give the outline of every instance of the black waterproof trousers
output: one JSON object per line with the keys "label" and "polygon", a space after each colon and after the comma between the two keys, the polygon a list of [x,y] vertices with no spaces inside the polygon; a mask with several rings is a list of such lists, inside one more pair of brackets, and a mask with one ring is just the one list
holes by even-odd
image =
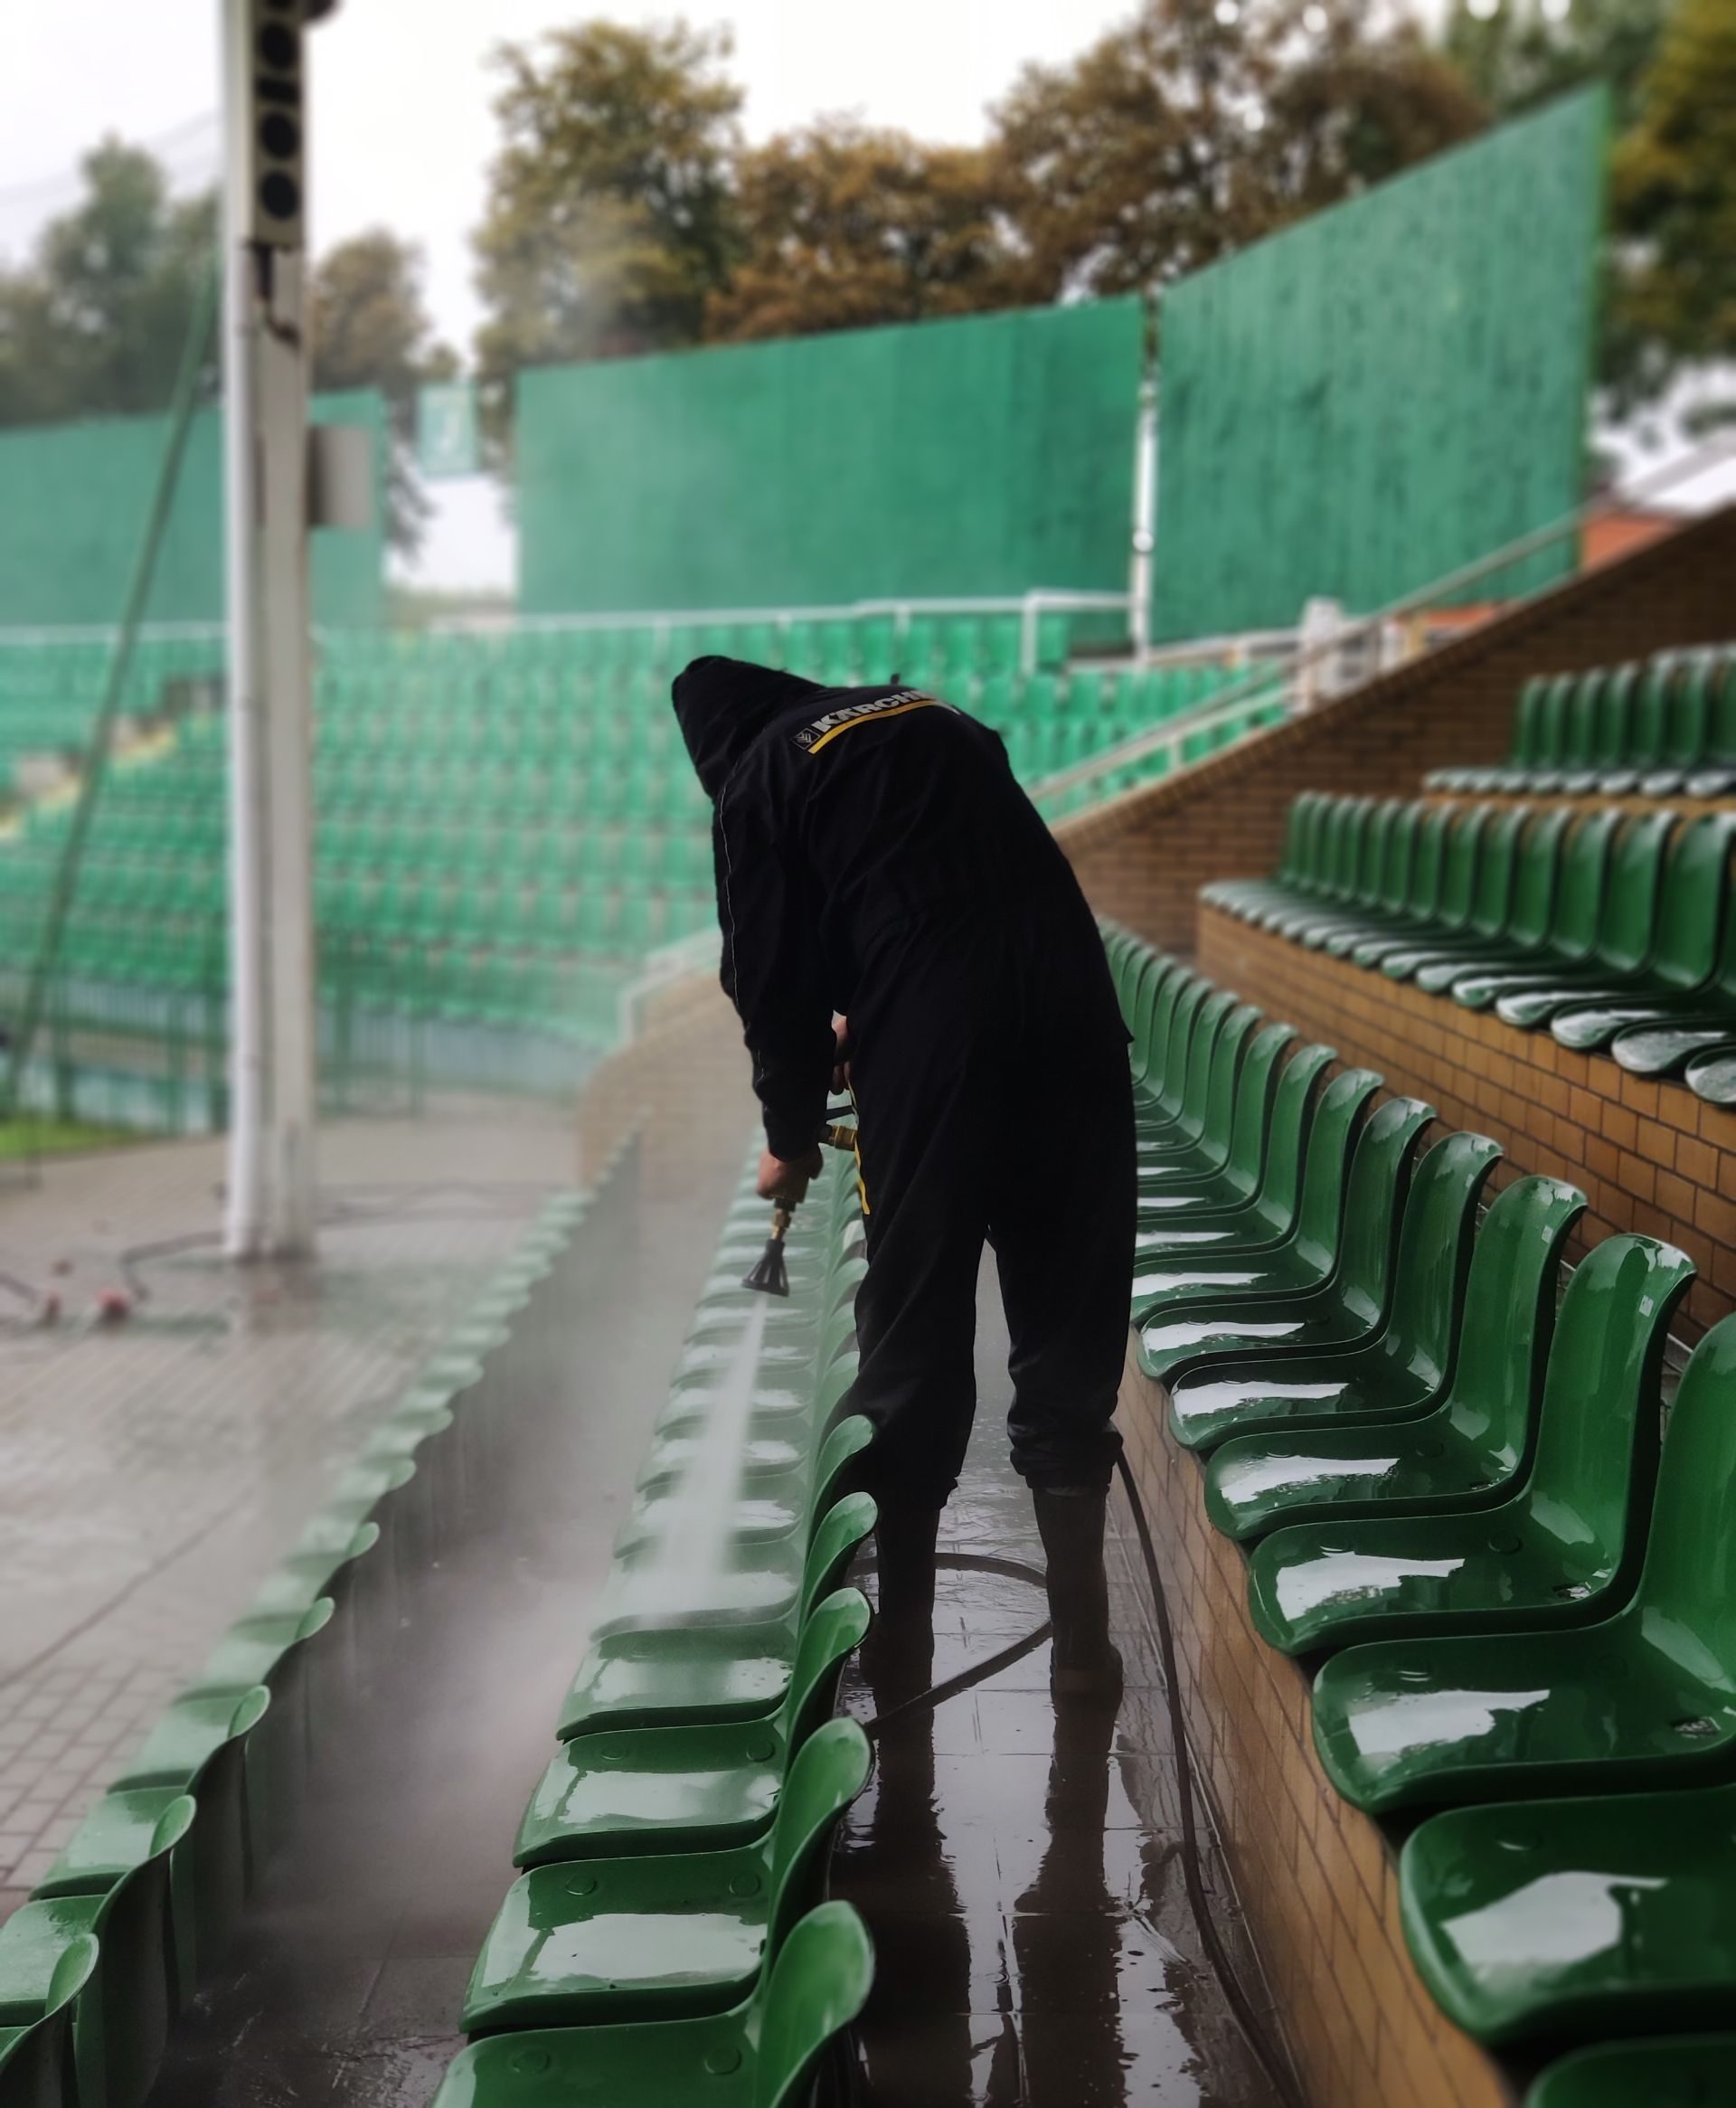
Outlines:
{"label": "black waterproof trousers", "polygon": [[1081,899],[1062,897],[899,921],[882,931],[863,960],[850,1006],[869,1267],[856,1303],[861,1366],[851,1401],[877,1428],[863,1481],[882,1498],[921,1508],[943,1506],[957,1482],[975,1412],[974,1344],[976,1281],[985,1239],[994,1249],[1012,1345],[1009,1429],[1014,1465],[1033,1488],[1106,1486],[1120,1443],[1110,1422],[1125,1356],[1136,1205],[1136,1153],[1127,1037],[1100,945]]}

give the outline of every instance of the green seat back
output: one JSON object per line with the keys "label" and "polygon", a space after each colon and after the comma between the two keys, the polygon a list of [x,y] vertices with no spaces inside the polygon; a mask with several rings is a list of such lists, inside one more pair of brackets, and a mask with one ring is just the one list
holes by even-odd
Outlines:
{"label": "green seat back", "polygon": [[1510,752],[1510,766],[1522,769],[1541,765],[1542,719],[1548,682],[1544,676],[1533,676],[1523,684],[1515,704],[1513,742]]}
{"label": "green seat back", "polygon": [[1280,1080],[1279,1060],[1296,1039],[1294,1028],[1281,1024],[1266,1026],[1249,1045],[1235,1082],[1234,1103],[1225,1173],[1238,1194],[1251,1196],[1260,1182]]}
{"label": "green seat back", "polygon": [[1736,837],[1736,813],[1722,812],[1703,815],[1684,827],[1674,838],[1664,869],[1653,967],[1659,978],[1683,991],[1694,988],[1711,977],[1717,964],[1729,903],[1731,851]]}
{"label": "green seat back", "polygon": [[1304,1164],[1311,1126],[1310,1112],[1315,1087],[1320,1076],[1336,1057],[1335,1049],[1313,1043],[1296,1051],[1283,1067],[1275,1095],[1257,1202],[1261,1219],[1277,1233],[1287,1230],[1294,1221],[1300,1196]]}
{"label": "green seat back", "polygon": [[1393,1269],[1391,1320],[1382,1338],[1382,1352],[1407,1372],[1424,1394],[1436,1393],[1450,1375],[1474,1248],[1478,1196],[1503,1151],[1491,1139],[1472,1133],[1454,1133],[1431,1146],[1418,1167],[1404,1206]]}
{"label": "green seat back", "polygon": [[1656,2037],[1605,2043],[1574,2052],[1550,2065],[1525,2095],[1524,2108],[1715,2108],[1736,2098],[1736,2034],[1711,2034],[1703,2036]]}
{"label": "green seat back", "polygon": [[1611,770],[1632,763],[1640,669],[1630,663],[1613,669],[1605,678],[1598,706],[1593,760],[1599,769]]}
{"label": "green seat back", "polygon": [[865,1784],[873,1760],[866,1735],[856,1721],[841,1717],[823,1723],[801,1746],[792,1763],[778,1805],[769,1845],[771,1903],[767,1938],[767,1954],[774,1958],[820,1884],[818,1861],[828,1848],[837,1821]]}
{"label": "green seat back", "polygon": [[1571,808],[1560,806],[1532,819],[1519,851],[1506,930],[1515,942],[1528,947],[1541,943],[1549,931],[1562,858],[1562,845],[1572,818]]}
{"label": "green seat back", "polygon": [[1455,1431],[1483,1459],[1491,1483],[1511,1479],[1528,1463],[1554,1328],[1558,1268],[1566,1242],[1587,1205],[1585,1196],[1566,1183],[1540,1175],[1517,1179],[1492,1202],[1477,1236],[1468,1273],[1451,1387],[1443,1407]]}
{"label": "green seat back", "polygon": [[1642,1627],[1658,1637],[1678,1671],[1703,1678],[1727,1692],[1736,1673],[1736,1319],[1726,1318],[1699,1341],[1680,1379],[1665,1441],[1650,1535],[1637,1599]]}
{"label": "green seat back", "polygon": [[1599,708],[1608,676],[1602,669],[1594,669],[1570,677],[1563,745],[1559,761],[1568,770],[1582,770],[1594,764],[1598,758],[1598,723]]}
{"label": "green seat back", "polygon": [[1441,881],[1440,894],[1434,919],[1443,931],[1458,931],[1467,927],[1475,901],[1477,869],[1484,835],[1495,815],[1495,808],[1481,803],[1461,812],[1448,845]]}
{"label": "green seat back", "polygon": [[1711,664],[1707,654],[1697,651],[1675,654],[1670,669],[1665,757],[1666,764],[1677,769],[1692,769],[1702,765],[1709,755],[1711,726],[1710,693]]}
{"label": "green seat back", "polygon": [[858,1646],[867,1631],[870,1617],[867,1601],[857,1589],[844,1588],[832,1592],[814,1605],[800,1635],[788,1693],[782,1709],[787,1747],[797,1749],[834,1708],[838,1680],[845,1657]]}
{"label": "green seat back", "polygon": [[1494,937],[1505,931],[1511,907],[1520,841],[1533,808],[1518,804],[1495,813],[1483,834],[1477,868],[1476,884],[1467,921],[1467,931],[1474,935]]}
{"label": "green seat back", "polygon": [[1570,959],[1588,957],[1596,945],[1602,920],[1605,887],[1609,872],[1611,847],[1623,819],[1620,808],[1610,807],[1588,813],[1575,824],[1561,853],[1560,873],[1548,932],[1552,949]]}
{"label": "green seat back", "polygon": [[1611,859],[1596,952],[1599,962],[1622,974],[1638,970],[1650,954],[1656,927],[1665,850],[1680,816],[1671,809],[1637,815],[1621,833]]}
{"label": "green seat back", "polygon": [[799,2108],[826,2047],[860,2015],[873,1980],[873,1949],[858,1914],[846,1904],[830,1901],[812,1911],[789,1932],[764,1988],[758,2030],[759,2050],[751,2108]]}
{"label": "green seat back", "polygon": [[1538,707],[1536,726],[1537,741],[1534,766],[1548,770],[1561,766],[1567,756],[1569,711],[1574,686],[1574,676],[1564,675],[1550,677],[1545,684]]}
{"label": "green seat back", "polygon": [[1420,832],[1429,808],[1419,802],[1402,804],[1394,815],[1387,832],[1384,859],[1376,896],[1376,904],[1393,913],[1401,911],[1408,899]]}
{"label": "green seat back", "polygon": [[1418,919],[1432,918],[1439,909],[1445,873],[1448,844],[1456,821],[1464,808],[1450,802],[1429,808],[1420,822],[1406,905],[1408,912]]}
{"label": "green seat back", "polygon": [[1413,1158],[1422,1132],[1435,1117],[1435,1109],[1411,1098],[1389,1100],[1366,1121],[1357,1142],[1345,1190],[1343,1216],[1335,1247],[1336,1283],[1342,1303],[1365,1332],[1372,1332],[1386,1313],[1401,1220],[1410,1184]]}
{"label": "green seat back", "polygon": [[1381,1085],[1381,1076],[1369,1070],[1351,1070],[1335,1079],[1324,1094],[1309,1130],[1296,1224],[1296,1250],[1323,1275],[1330,1271],[1338,1252],[1353,1147],[1367,1105]]}

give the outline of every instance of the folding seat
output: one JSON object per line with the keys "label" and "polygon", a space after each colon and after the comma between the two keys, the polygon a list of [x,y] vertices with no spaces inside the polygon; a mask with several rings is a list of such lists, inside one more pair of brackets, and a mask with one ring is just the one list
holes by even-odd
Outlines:
{"label": "folding seat", "polygon": [[1292,799],[1287,813],[1284,840],[1277,870],[1266,877],[1217,881],[1201,889],[1201,899],[1210,904],[1248,921],[1260,907],[1295,902],[1313,886],[1322,867],[1319,845],[1326,816],[1336,801],[1324,792],[1304,791]]}
{"label": "folding seat", "polygon": [[1211,1379],[1185,1377],[1172,1388],[1172,1425],[1187,1447],[1217,1447],[1207,1469],[1207,1509],[1218,1529],[1244,1540],[1281,1525],[1447,1508],[1458,1513],[1501,1500],[1530,1460],[1555,1308],[1559,1263],[1586,1197],[1561,1181],[1535,1177],[1517,1180],[1494,1200],[1472,1243],[1473,1218],[1461,1219],[1458,1237],[1430,1241],[1422,1215],[1407,1207],[1391,1323],[1379,1338],[1357,1353]]}
{"label": "folding seat", "polygon": [[796,1754],[769,1832],[754,1843],[717,1851],[589,1860],[578,1880],[570,1863],[539,1866],[518,1876],[486,1939],[467,1990],[461,2025],[471,2035],[505,2028],[676,2017],[723,2010],[750,1994],[805,1911],[818,1900],[827,1854],[838,1820],[864,1785],[872,1760],[867,1738],[854,1720],[835,1719],[818,1727]]}
{"label": "folding seat", "polygon": [[[1681,816],[1668,809],[1636,815],[1623,826],[1609,855],[1599,908],[1595,942],[1588,952],[1561,965],[1511,966],[1487,970],[1470,966],[1450,984],[1454,999],[1470,1008],[1486,1009],[1512,995],[1540,988],[1558,990],[1564,1004],[1577,985],[1591,990],[1612,975],[1637,971],[1651,952],[1665,849]],[[1557,919],[1557,931],[1571,911],[1575,939],[1582,938],[1589,907],[1590,868],[1574,861],[1563,872],[1563,895]]]}
{"label": "folding seat", "polygon": [[1528,804],[1516,804],[1498,813],[1482,840],[1471,912],[1462,931],[1432,946],[1422,941],[1416,949],[1385,951],[1380,968],[1390,978],[1401,980],[1445,971],[1449,978],[1461,964],[1486,959],[1523,958],[1535,951],[1546,933],[1552,904],[1561,844],[1572,816],[1570,808],[1535,814]]}
{"label": "folding seat", "polygon": [[1736,1642],[1731,1634],[1732,1571],[1732,1373],[1736,1346],[1726,1324],[1706,1337],[1684,1375],[1665,1440],[1644,1564],[1631,1602],[1587,1629],[1520,1631],[1468,1640],[1414,1640],[1354,1648],[1327,1665],[1316,1687],[1316,1740],[1330,1776],[1351,1799],[1370,1809],[1571,1791],[1584,1792],[1727,1782],[1736,1771]]}
{"label": "folding seat", "polygon": [[1387,1318],[1401,1228],[1420,1132],[1434,1117],[1433,1110],[1414,1101],[1394,1100],[1373,1114],[1359,1139],[1333,1246],[1316,1251],[1302,1234],[1293,1245],[1247,1259],[1226,1287],[1222,1271],[1214,1283],[1206,1262],[1207,1285],[1197,1293],[1186,1289],[1138,1312],[1140,1366],[1173,1387],[1182,1372],[1217,1367],[1241,1357],[1325,1352],[1358,1347],[1376,1334]]}
{"label": "folding seat", "polygon": [[1646,966],[1598,986],[1562,985],[1511,991],[1496,999],[1497,1013],[1508,1023],[1528,1026],[1548,1023],[1560,1043],[1588,1052],[1604,1045],[1624,1026],[1690,1015],[1718,995],[1716,980],[1729,907],[1731,851],[1736,837],[1736,812],[1720,812],[1692,819],[1677,832],[1665,856],[1659,896],[1656,939]]}
{"label": "folding seat", "polygon": [[1428,993],[1445,993],[1468,976],[1577,966],[1590,956],[1597,936],[1611,846],[1624,816],[1618,807],[1596,809],[1577,818],[1570,807],[1543,812],[1531,824],[1520,856],[1512,912],[1505,936],[1478,950],[1446,951],[1417,968],[1414,981]]}
{"label": "folding seat", "polygon": [[792,1756],[833,1709],[843,1661],[867,1631],[868,1606],[859,1592],[844,1588],[820,1601],[802,1629],[788,1695],[778,1713],[768,1719],[693,1726],[659,1726],[581,1735],[562,1744],[533,1795],[519,1830],[514,1862],[521,1867],[632,1852],[713,1849],[750,1842],[769,1827]]}
{"label": "folding seat", "polygon": [[863,2009],[873,1980],[873,1952],[859,1917],[845,1903],[821,1904],[793,1927],[773,1967],[743,2004],[714,2016],[551,2029],[509,2030],[475,2041],[454,2059],[431,2108],[551,2108],[585,2097],[641,2108],[688,2108],[698,2099],[726,2108],[801,2108],[828,2047]]}
{"label": "folding seat", "polygon": [[[66,2099],[90,2108],[140,2108],[153,2087],[180,1993],[171,1941],[168,1901],[171,1854],[185,1836],[196,1811],[190,1797],[173,1797],[154,1826],[142,1852],[103,1893],[30,1900],[0,1924],[0,2030],[32,2029],[66,2009],[71,1983],[78,1985],[71,2022],[72,2051]],[[0,2067],[0,2086],[13,2098],[11,2058]],[[49,2108],[40,2097],[29,2108]]]}

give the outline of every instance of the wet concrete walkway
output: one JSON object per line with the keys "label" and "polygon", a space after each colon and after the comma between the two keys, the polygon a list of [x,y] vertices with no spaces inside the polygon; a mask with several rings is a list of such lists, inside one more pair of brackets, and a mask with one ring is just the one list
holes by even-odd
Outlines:
{"label": "wet concrete walkway", "polygon": [[[0,1918],[17,1904],[156,1716],[249,1599],[470,1292],[505,1254],[573,1160],[569,1112],[513,1101],[436,1105],[424,1119],[346,1119],[322,1130],[325,1231],[315,1267],[227,1267],[215,1248],[225,1155],[219,1140],[158,1144],[49,1162],[35,1186],[14,1176],[0,1186],[0,1268],[14,1285],[0,1300]],[[113,1324],[92,1316],[106,1290],[127,1295],[131,1314]],[[61,1320],[43,1327],[30,1295],[57,1296]]]}
{"label": "wet concrete walkway", "polygon": [[257,1891],[231,1955],[176,2027],[151,2108],[424,2108],[462,2039],[457,2026],[468,1971],[513,1877],[512,1846],[524,1803],[552,1752],[560,1703],[581,1656],[618,1527],[712,1255],[733,1169],[716,1192],[697,1190],[682,1205],[633,1206],[628,1190],[612,1190],[586,1220],[587,1253],[568,1316],[573,1349],[562,1357],[561,1387],[515,1409],[505,1499],[456,1521],[428,1569],[404,1576],[391,1655],[374,1673],[365,1703],[333,1724],[324,1768],[296,1835]]}
{"label": "wet concrete walkway", "polygon": [[[834,1867],[833,1892],[857,1904],[875,1941],[877,1980],[860,2034],[861,2092],[873,2108],[1109,2108],[1130,2102],[1168,2108],[1263,2108],[1270,2091],[1245,2046],[1201,1951],[1176,1854],[1173,1764],[1146,1584],[1129,1517],[1112,1508],[1109,1554],[1117,1640],[1128,1676],[1119,1716],[1051,1704],[1046,1644],[978,1687],[890,1726],[879,1741],[876,1776],[851,1814]],[[990,1273],[979,1300],[978,1414],[963,1479],[942,1526],[941,1550],[996,1555],[1043,1567],[1031,1500],[1005,1461],[1006,1337]],[[1042,1623],[1047,1609],[1040,1588],[980,1573],[941,1573],[938,1586],[935,1678],[943,1680]],[[862,1716],[873,1711],[867,1687],[853,1675],[845,1704]],[[1233,1907],[1220,1869],[1215,1886],[1233,1930]],[[1244,1951],[1243,1978],[1259,1984]]]}

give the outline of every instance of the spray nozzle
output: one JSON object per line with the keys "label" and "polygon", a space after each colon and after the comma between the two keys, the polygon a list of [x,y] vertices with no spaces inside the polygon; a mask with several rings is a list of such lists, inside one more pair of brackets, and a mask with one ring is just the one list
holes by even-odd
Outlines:
{"label": "spray nozzle", "polygon": [[789,1291],[784,1242],[792,1216],[792,1208],[780,1202],[775,1206],[771,1232],[760,1258],[744,1278],[742,1285],[748,1290],[787,1298]]}

